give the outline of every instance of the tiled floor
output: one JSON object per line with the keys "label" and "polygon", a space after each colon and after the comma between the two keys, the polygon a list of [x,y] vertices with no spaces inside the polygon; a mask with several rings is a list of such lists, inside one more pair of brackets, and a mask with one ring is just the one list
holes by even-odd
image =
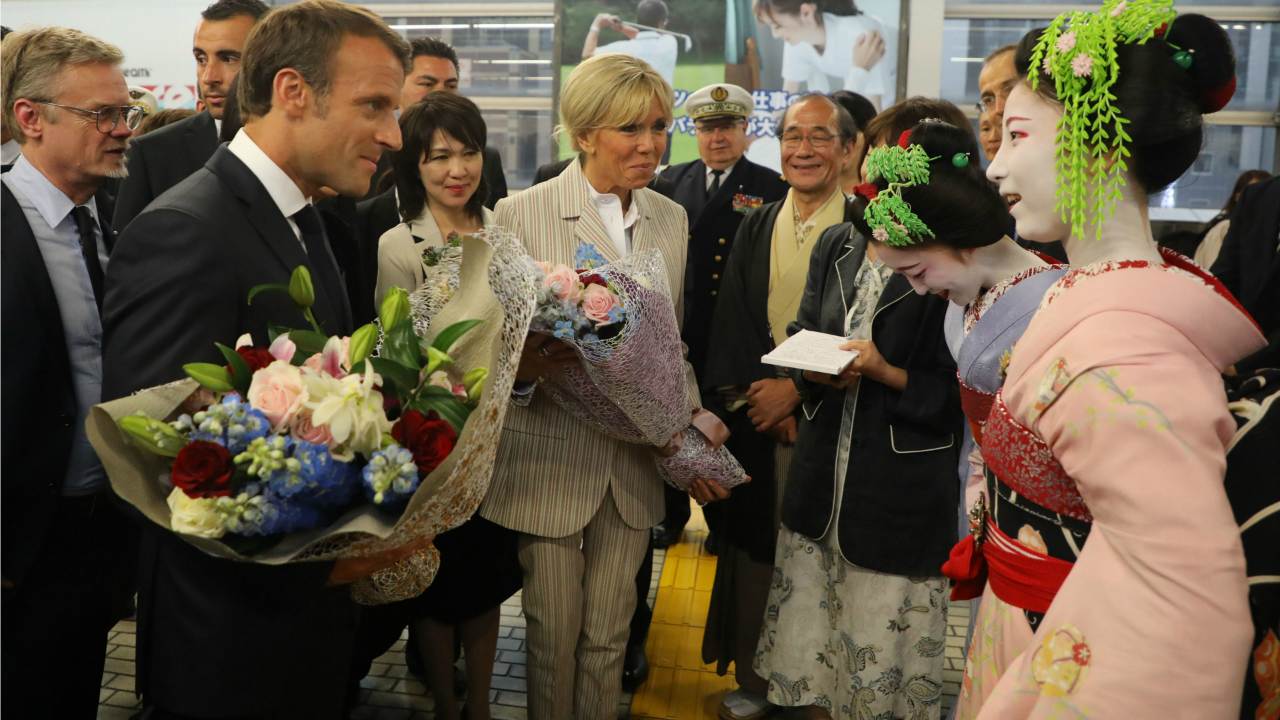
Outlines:
{"label": "tiled floor", "polygon": [[[732,673],[722,678],[700,661],[702,636],[717,560],[702,549],[707,528],[697,507],[681,542],[666,551],[656,551],[649,601],[655,608],[647,648],[652,671],[634,698],[625,694],[618,708],[618,719],[715,720],[719,700],[734,687]],[[408,672],[403,652],[405,636],[377,660],[363,683],[358,705],[350,717],[354,720],[431,720],[434,702],[421,682]],[[490,698],[492,716],[498,720],[526,720],[525,622],[518,594],[503,604],[498,649]],[[134,692],[136,628],[133,621],[121,621],[110,637],[97,720],[127,720],[139,707]],[[969,617],[968,602],[950,606],[942,710],[943,718],[954,703],[963,674],[962,644]]]}

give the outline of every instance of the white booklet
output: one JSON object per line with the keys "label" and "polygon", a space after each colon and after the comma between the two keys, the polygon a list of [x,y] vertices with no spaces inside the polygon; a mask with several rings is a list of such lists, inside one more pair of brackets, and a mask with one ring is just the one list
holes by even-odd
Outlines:
{"label": "white booklet", "polygon": [[860,353],[856,350],[839,350],[840,346],[849,341],[846,337],[804,330],[790,337],[768,354],[761,358],[762,362],[774,365],[835,375],[844,370]]}

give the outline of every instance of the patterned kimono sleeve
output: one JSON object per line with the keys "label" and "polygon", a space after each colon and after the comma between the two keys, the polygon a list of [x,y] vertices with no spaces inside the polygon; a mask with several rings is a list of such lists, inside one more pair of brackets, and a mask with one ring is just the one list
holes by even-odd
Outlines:
{"label": "patterned kimono sleeve", "polygon": [[1116,311],[1089,316],[1055,343],[1004,393],[1012,414],[1044,440],[1075,483],[1095,520],[1087,542],[1040,625],[1031,645],[1014,661],[982,709],[979,718],[1237,718],[1252,634],[1242,545],[1223,487],[1225,448],[1233,429],[1220,377],[1201,352],[1183,335],[1150,315]]}

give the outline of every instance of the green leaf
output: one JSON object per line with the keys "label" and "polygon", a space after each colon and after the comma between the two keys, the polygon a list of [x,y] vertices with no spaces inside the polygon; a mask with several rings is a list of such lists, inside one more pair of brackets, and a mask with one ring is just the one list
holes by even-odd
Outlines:
{"label": "green leaf", "polygon": [[252,379],[252,372],[239,353],[219,343],[215,343],[226,359],[231,368],[232,381],[236,391],[240,394],[242,398],[246,398]]}
{"label": "green leaf", "polygon": [[203,386],[217,393],[229,392],[235,389],[230,373],[223,366],[206,363],[191,363],[183,366],[184,372]]}
{"label": "green leaf", "polygon": [[264,284],[253,287],[248,296],[247,303],[251,305],[253,300],[258,293],[265,291],[271,291],[282,292],[288,296],[290,289],[288,285],[278,284]]}
{"label": "green leaf", "polygon": [[304,361],[314,354],[322,353],[328,338],[317,332],[305,330],[290,330],[289,335],[290,339],[298,347],[294,357],[301,356]]}
{"label": "green leaf", "polygon": [[382,376],[384,384],[384,394],[388,393],[385,383],[392,383],[395,395],[403,400],[409,396],[417,387],[419,381],[418,376],[418,371],[388,358],[380,357],[368,358],[365,363],[371,363],[375,371]]}
{"label": "green leaf", "polygon": [[382,349],[382,355],[400,364],[417,370],[422,367],[422,352],[411,320],[405,319],[393,327],[385,336]]}
{"label": "green leaf", "polygon": [[455,323],[447,327],[437,336],[431,346],[443,353],[448,353],[453,344],[465,334],[473,328],[483,323],[484,319],[472,319]]}
{"label": "green leaf", "polygon": [[424,413],[434,410],[460,434],[471,412],[471,408],[464,404],[449,390],[438,386],[431,385],[424,388],[420,396],[408,405],[406,409],[414,409]]}

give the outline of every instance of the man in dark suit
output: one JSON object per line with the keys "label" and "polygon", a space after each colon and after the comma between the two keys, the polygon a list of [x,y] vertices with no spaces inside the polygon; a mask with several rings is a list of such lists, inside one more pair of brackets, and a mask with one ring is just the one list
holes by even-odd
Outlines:
{"label": "man in dark suit", "polygon": [[120,614],[137,550],[137,529],[112,504],[107,476],[86,436],[85,419],[101,398],[103,274],[115,239],[93,198],[107,178],[124,174],[124,148],[143,113],[131,107],[118,48],[75,30],[54,27],[10,34],[5,40],[1,62],[7,99],[2,122],[22,148],[0,191],[3,226],[0,341],[7,347],[0,414],[3,438],[3,606],[5,622],[1,697],[5,717],[95,718],[108,634]]}
{"label": "man in dark suit", "polygon": [[[394,113],[409,60],[407,43],[368,10],[331,0],[310,0],[282,7],[265,16],[244,48],[240,108],[245,125],[234,141],[218,149],[203,168],[159,197],[122,234],[106,279],[104,398],[113,398],[182,377],[185,362],[221,362],[214,342],[230,345],[244,332],[266,347],[268,322],[303,328],[307,323],[288,297],[265,295],[246,302],[252,286],[287,282],[296,267],[308,267],[315,286],[314,316],[327,333],[346,335],[352,331],[351,311],[317,211],[309,202],[325,187],[353,197],[364,193],[380,152],[401,147]],[[138,682],[152,720],[179,718],[340,718],[357,614],[345,585],[420,550],[420,544],[365,558],[271,566],[233,562],[205,555],[163,528],[148,526],[144,531],[139,582]]]}
{"label": "man in dark suit", "polygon": [[206,107],[205,111],[139,138],[132,143],[128,153],[129,176],[121,185],[117,199],[113,225],[121,231],[156,198],[204,166],[219,145],[219,131],[230,86],[239,71],[244,44],[250,30],[269,8],[259,0],[218,0],[203,11],[195,32],[192,51],[196,62],[199,93]]}
{"label": "man in dark suit", "polygon": [[1241,194],[1219,254],[1211,270],[1233,294],[1260,326],[1268,341],[1268,346],[1233,365],[1237,374],[1247,374],[1261,368],[1280,367],[1280,177],[1249,185]]}

